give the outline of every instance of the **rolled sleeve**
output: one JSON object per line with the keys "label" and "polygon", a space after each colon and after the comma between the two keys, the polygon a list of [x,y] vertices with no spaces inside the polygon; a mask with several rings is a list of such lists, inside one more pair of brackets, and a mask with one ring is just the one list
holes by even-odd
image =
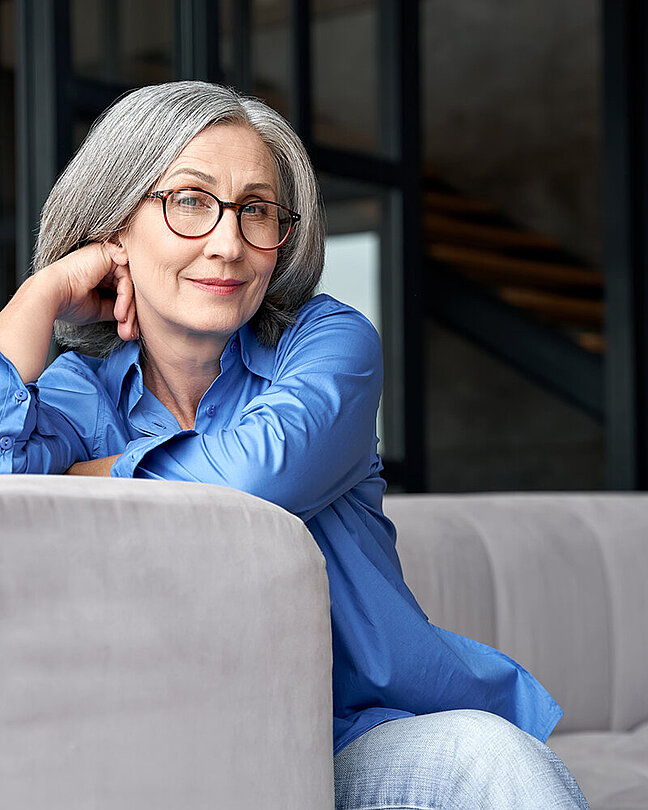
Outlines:
{"label": "rolled sleeve", "polygon": [[164,480],[171,478],[175,478],[179,480],[197,480],[189,477],[172,476],[167,473],[163,475],[157,475],[151,471],[145,475],[143,470],[137,469],[144,458],[158,447],[173,439],[188,435],[195,436],[196,431],[180,431],[171,437],[167,435],[140,438],[132,441],[128,444],[123,452],[111,467],[111,477],[120,478],[134,478],[138,477],[157,478]]}
{"label": "rolled sleeve", "polygon": [[2,401],[0,405],[0,473],[6,474],[14,472],[14,453],[21,443],[25,434],[35,422],[34,407],[33,386],[26,385],[9,359],[0,353],[0,392],[2,392]]}
{"label": "rolled sleeve", "polygon": [[73,463],[101,456],[100,448],[96,447],[99,420],[102,409],[100,386],[84,368],[82,359],[72,352],[58,357],[35,384],[25,385],[11,362],[0,354],[0,389],[3,398],[0,413],[0,473],[15,473],[59,474],[65,472]]}

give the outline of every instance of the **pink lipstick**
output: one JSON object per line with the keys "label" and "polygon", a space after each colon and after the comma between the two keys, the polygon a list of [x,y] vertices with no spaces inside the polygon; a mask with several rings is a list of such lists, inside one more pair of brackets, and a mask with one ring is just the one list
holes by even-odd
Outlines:
{"label": "pink lipstick", "polygon": [[233,279],[204,278],[202,279],[188,279],[193,285],[209,293],[216,295],[230,295],[236,293],[246,282]]}

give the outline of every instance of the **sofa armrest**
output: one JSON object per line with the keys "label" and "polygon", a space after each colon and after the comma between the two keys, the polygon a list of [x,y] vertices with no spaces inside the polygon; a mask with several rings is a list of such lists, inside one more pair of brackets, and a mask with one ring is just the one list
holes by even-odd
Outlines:
{"label": "sofa armrest", "polygon": [[323,557],[301,521],[272,504],[233,490],[201,484],[47,476],[7,476],[0,479],[0,644],[0,805],[25,810],[99,810],[252,807],[322,810],[332,807],[331,652],[328,584]]}

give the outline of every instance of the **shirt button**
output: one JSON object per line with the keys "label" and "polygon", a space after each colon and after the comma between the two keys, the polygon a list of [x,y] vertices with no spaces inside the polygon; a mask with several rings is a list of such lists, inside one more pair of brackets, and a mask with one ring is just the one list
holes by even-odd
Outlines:
{"label": "shirt button", "polygon": [[230,345],[230,352],[233,353],[235,352],[238,347],[238,344],[237,340],[234,340]]}
{"label": "shirt button", "polygon": [[28,399],[28,394],[25,390],[21,389],[19,389],[15,391],[14,396],[17,402],[23,402]]}
{"label": "shirt button", "polygon": [[0,450],[4,451],[9,450],[13,447],[14,443],[14,439],[9,436],[4,436],[0,438]]}
{"label": "shirt button", "polygon": [[206,415],[210,417],[213,417],[216,412],[216,407],[212,404],[206,407]]}

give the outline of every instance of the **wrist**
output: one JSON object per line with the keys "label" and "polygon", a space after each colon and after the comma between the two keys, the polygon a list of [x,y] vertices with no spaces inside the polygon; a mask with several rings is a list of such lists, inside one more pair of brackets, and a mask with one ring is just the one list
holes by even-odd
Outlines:
{"label": "wrist", "polygon": [[64,309],[67,298],[67,294],[64,274],[60,273],[54,263],[37,272],[24,282],[19,291],[24,289],[27,294],[36,301],[40,312],[50,317],[52,322],[57,318]]}

